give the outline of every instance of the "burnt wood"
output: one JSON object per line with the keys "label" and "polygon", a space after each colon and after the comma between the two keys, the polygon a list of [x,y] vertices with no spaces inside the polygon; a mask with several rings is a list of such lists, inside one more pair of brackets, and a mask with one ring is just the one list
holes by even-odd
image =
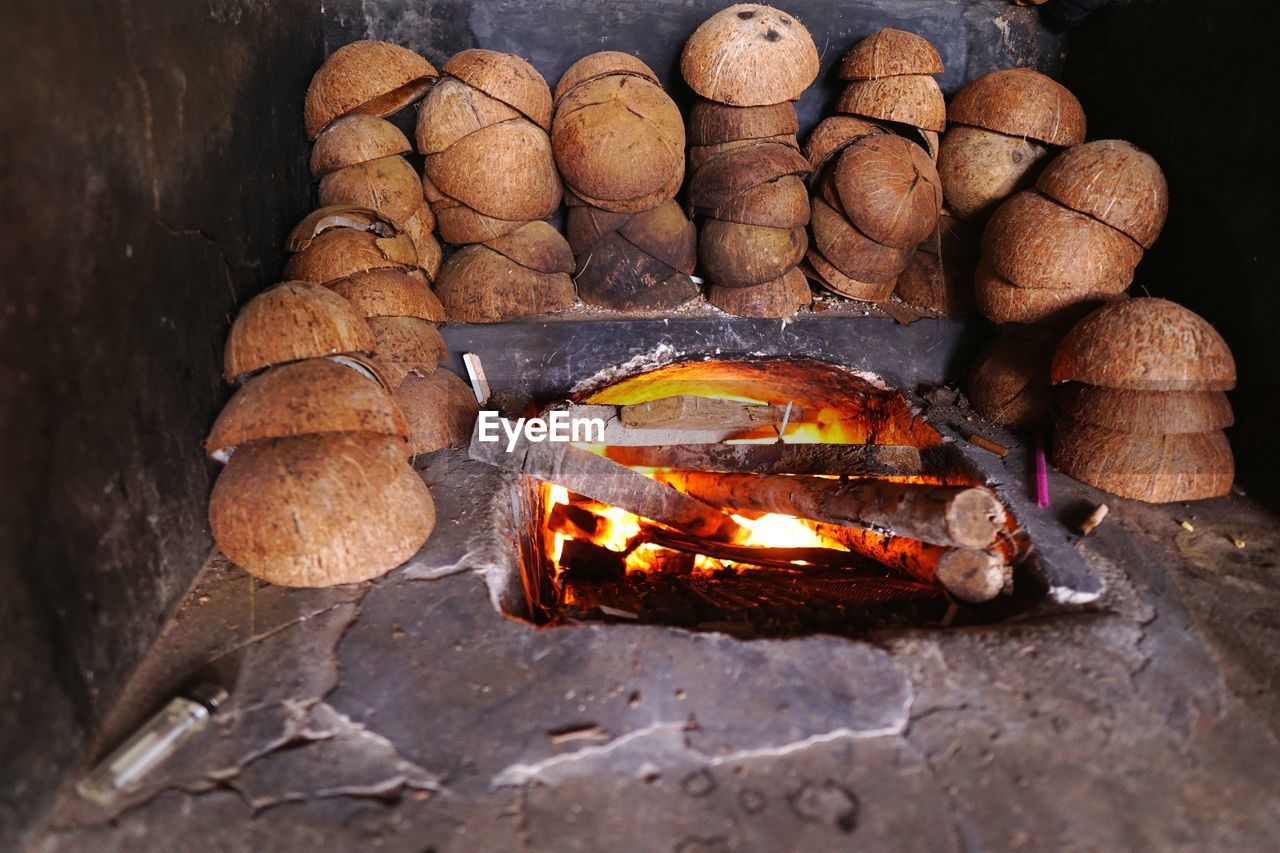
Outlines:
{"label": "burnt wood", "polygon": [[827,474],[857,476],[905,476],[919,474],[922,468],[920,453],[915,447],[901,445],[777,444],[685,444],[647,447],[633,446],[607,448],[606,455],[615,461],[628,466],[734,473],[779,474]]}

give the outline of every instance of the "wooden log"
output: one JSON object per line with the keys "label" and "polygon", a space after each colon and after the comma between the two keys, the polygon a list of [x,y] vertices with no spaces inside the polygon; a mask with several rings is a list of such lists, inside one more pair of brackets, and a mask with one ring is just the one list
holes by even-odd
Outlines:
{"label": "wooden log", "polygon": [[946,546],[982,549],[994,544],[1006,515],[1003,506],[989,489],[978,487],[954,487],[890,482],[871,479],[847,481],[796,476],[690,472],[671,475],[682,491],[710,504],[737,510],[775,512],[850,527],[878,527],[901,536]]}
{"label": "wooden log", "polygon": [[731,541],[744,539],[748,533],[724,513],[696,499],[605,458],[562,442],[532,442],[521,434],[509,453],[505,441],[481,442],[478,427],[470,446],[470,457],[494,466],[523,473],[536,479],[556,484],[593,500],[621,508],[642,517],[712,540]]}
{"label": "wooden log", "polygon": [[733,473],[776,474],[824,474],[858,476],[904,476],[920,474],[922,466],[920,452],[914,447],[904,445],[774,444],[721,444],[687,444],[649,447],[607,447],[606,456],[627,466]]}
{"label": "wooden log", "polygon": [[736,563],[775,568],[803,568],[799,563],[830,568],[836,568],[878,577],[883,574],[882,566],[874,565],[858,554],[832,548],[812,547],[773,547],[738,545],[707,541],[666,530],[651,529],[642,534],[643,540],[671,549]]}
{"label": "wooden log", "polygon": [[[620,419],[624,425],[636,428],[735,428],[744,429],[767,424],[778,424],[788,417],[786,407],[688,395],[676,395],[642,403],[621,406]],[[790,422],[799,422],[801,413],[793,407],[789,415]]]}
{"label": "wooden log", "polygon": [[619,407],[609,405],[569,404],[561,409],[574,419],[599,418],[604,424],[604,437],[602,442],[591,442],[611,446],[640,446],[717,443],[741,434],[743,430],[737,427],[720,425],[706,428],[685,427],[665,429],[632,427],[622,423],[619,414]]}

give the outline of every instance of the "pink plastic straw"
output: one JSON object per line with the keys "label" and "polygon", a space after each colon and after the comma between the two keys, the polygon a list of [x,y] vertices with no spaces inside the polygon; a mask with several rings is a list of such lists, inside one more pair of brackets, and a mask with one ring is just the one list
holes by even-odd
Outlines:
{"label": "pink plastic straw", "polygon": [[1042,508],[1048,508],[1050,503],[1047,470],[1047,464],[1042,433],[1037,430],[1035,440],[1035,471],[1036,501],[1038,506]]}

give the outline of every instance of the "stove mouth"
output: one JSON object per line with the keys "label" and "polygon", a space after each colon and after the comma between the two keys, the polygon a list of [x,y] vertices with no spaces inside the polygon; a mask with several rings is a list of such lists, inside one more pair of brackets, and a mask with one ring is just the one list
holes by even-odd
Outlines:
{"label": "stove mouth", "polygon": [[[960,625],[995,621],[1020,611],[1044,588],[1019,569],[1033,549],[1031,539],[1011,507],[997,497],[962,446],[929,423],[907,395],[873,378],[814,358],[690,359],[628,376],[577,394],[572,404],[597,413],[613,406],[622,421],[639,419],[637,412],[667,411],[669,419],[645,426],[612,422],[603,441],[577,446],[712,507],[728,521],[727,530],[711,530],[654,519],[555,483],[522,475],[518,488],[518,551],[524,599],[518,616],[542,627],[587,623],[652,624],[728,633],[739,637],[850,634],[891,627]],[[672,400],[683,408],[671,420]]]}

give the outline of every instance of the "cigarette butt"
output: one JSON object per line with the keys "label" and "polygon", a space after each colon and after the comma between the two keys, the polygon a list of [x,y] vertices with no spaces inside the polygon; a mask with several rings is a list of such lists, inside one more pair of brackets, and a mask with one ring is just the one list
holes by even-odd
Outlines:
{"label": "cigarette butt", "polygon": [[1246,542],[1243,538],[1236,536],[1232,536],[1231,539],[1233,545],[1238,549],[1244,549],[1246,546]]}
{"label": "cigarette butt", "polygon": [[1080,530],[1081,534],[1087,536],[1104,520],[1110,510],[1106,504],[1099,504],[1080,526]]}
{"label": "cigarette butt", "polygon": [[1189,520],[1183,520],[1179,522],[1181,527],[1189,532],[1194,532],[1194,527]]}
{"label": "cigarette butt", "polygon": [[1007,448],[978,434],[974,434],[969,436],[968,440],[973,444],[979,447],[995,454],[1003,458],[1007,456],[1009,451]]}

